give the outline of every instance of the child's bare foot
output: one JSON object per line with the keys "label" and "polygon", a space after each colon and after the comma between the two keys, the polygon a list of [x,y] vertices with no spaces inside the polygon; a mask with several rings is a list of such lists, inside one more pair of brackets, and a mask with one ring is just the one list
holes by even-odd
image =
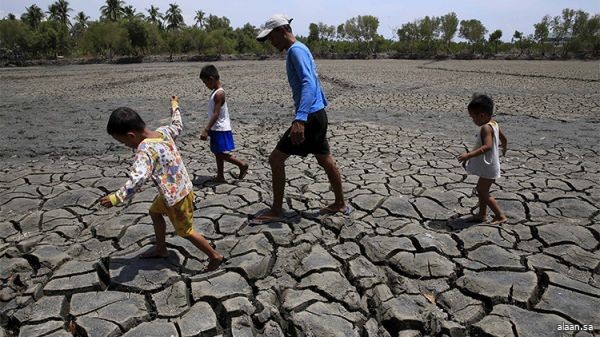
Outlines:
{"label": "child's bare foot", "polygon": [[208,264],[204,270],[204,272],[208,272],[213,271],[219,268],[224,261],[225,260],[224,256],[221,255],[219,258],[211,259],[209,259],[209,263]]}
{"label": "child's bare foot", "polygon": [[152,258],[164,258],[168,257],[168,252],[166,248],[159,248],[155,246],[154,246],[138,256],[143,259]]}
{"label": "child's bare foot", "polygon": [[504,214],[500,215],[502,216],[494,217],[490,223],[490,224],[494,225],[498,225],[504,223],[508,221],[508,219]]}
{"label": "child's bare foot", "polygon": [[249,165],[247,164],[244,166],[240,167],[240,171],[238,176],[237,177],[238,181],[239,180],[243,179],[246,175],[248,171],[249,167]]}

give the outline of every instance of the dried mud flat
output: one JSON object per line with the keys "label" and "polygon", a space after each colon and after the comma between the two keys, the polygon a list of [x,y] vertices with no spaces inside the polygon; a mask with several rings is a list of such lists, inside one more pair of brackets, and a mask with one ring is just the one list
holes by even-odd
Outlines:
{"label": "dried mud flat", "polygon": [[[349,216],[319,216],[315,212],[333,198],[325,175],[313,159],[290,159],[287,172],[285,221],[266,225],[250,226],[246,217],[268,206],[271,199],[270,173],[266,159],[292,116],[291,100],[282,61],[217,63],[226,86],[240,156],[248,159],[252,167],[247,179],[214,186],[205,180],[214,174],[214,159],[196,132],[205,118],[206,90],[196,78],[201,64],[191,63],[112,66],[103,65],[12,69],[0,69],[0,264],[0,336],[72,336],[64,328],[70,314],[89,336],[593,336],[589,331],[558,331],[558,324],[592,325],[599,330],[600,318],[594,309],[600,306],[600,168],[598,125],[600,95],[599,62],[444,61],[440,62],[375,60],[371,61],[318,61],[319,71],[330,102],[330,143],[343,175],[345,194],[356,210]],[[230,260],[221,270],[204,275],[205,256],[184,240],[168,232],[169,257],[163,260],[140,260],[136,255],[152,243],[153,231],[147,210],[157,191],[150,185],[123,208],[102,210],[96,199],[123,184],[131,154],[104,133],[107,116],[117,106],[132,106],[154,127],[167,121],[168,94],[181,94],[186,130],[178,142],[196,186],[196,225]],[[455,158],[471,143],[475,130],[464,109],[472,91],[492,93],[498,106],[498,120],[509,138],[510,151],[503,161],[503,174],[492,192],[511,219],[501,226],[471,225],[447,219],[468,212],[477,205],[472,193],[475,179],[465,175]]]}

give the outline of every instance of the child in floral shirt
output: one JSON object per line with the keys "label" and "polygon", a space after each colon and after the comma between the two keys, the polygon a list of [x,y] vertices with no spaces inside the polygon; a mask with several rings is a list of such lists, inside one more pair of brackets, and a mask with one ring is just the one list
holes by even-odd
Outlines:
{"label": "child in floral shirt", "polygon": [[147,128],[143,120],[134,110],[124,107],[114,110],[108,120],[107,131],[113,138],[129,147],[137,149],[129,180],[117,191],[101,199],[101,204],[106,207],[115,206],[130,198],[142,187],[146,180],[151,179],[158,188],[160,193],[155,199],[149,211],[154,227],[156,239],[156,246],[142,254],[142,258],[164,257],[168,255],[165,240],[166,225],[163,215],[167,215],[176,230],[176,234],[189,240],[209,257],[209,263],[205,271],[210,271],[219,267],[223,260],[223,256],[213,249],[207,240],[199,233],[193,230],[193,207],[194,195],[192,189],[192,184],[174,141],[181,131],[183,127],[177,96],[171,96],[171,125],[160,127],[154,131]]}

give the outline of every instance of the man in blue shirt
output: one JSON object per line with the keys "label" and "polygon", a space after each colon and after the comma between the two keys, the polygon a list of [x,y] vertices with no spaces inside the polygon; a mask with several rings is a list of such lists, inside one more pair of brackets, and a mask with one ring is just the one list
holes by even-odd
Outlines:
{"label": "man in blue shirt", "polygon": [[273,202],[271,209],[259,215],[254,219],[253,223],[262,223],[280,220],[282,215],[282,206],[285,181],[285,162],[290,155],[298,155],[304,157],[312,153],[326,172],[335,196],[335,202],[319,211],[324,214],[341,212],[348,215],[351,211],[351,207],[345,203],[343,195],[341,176],[331,153],[326,135],[327,131],[327,115],[325,109],[327,101],[319,81],[314,60],[310,51],[303,43],[297,41],[290,26],[292,20],[283,15],[273,15],[266,22],[263,29],[256,38],[260,41],[269,40],[273,46],[280,51],[287,50],[286,67],[288,81],[292,90],[296,113],[291,127],[286,131],[269,157],[269,162],[272,170]]}

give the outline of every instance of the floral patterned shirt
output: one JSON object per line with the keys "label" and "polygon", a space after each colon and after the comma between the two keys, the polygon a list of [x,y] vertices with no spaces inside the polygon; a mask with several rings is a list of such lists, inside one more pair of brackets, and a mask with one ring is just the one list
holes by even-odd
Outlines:
{"label": "floral patterned shirt", "polygon": [[176,102],[172,102],[171,117],[171,125],[159,127],[156,131],[162,134],[162,138],[146,138],[138,145],[132,168],[129,174],[129,178],[123,187],[108,197],[114,206],[130,198],[138,191],[150,177],[164,197],[168,206],[173,206],[192,191],[193,186],[179,152],[175,144],[175,140],[182,130],[183,126],[179,107]]}

